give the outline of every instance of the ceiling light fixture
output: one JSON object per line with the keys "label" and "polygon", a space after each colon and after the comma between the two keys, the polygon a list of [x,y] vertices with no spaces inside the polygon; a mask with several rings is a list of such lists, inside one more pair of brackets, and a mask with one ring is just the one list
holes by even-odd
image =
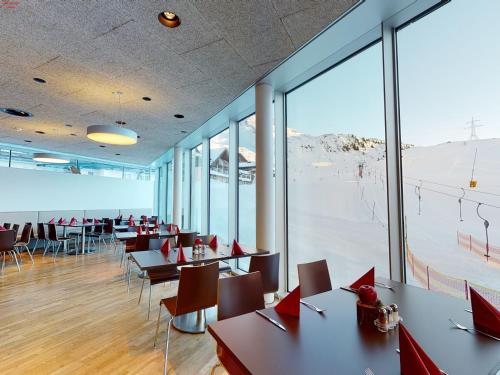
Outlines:
{"label": "ceiling light fixture", "polygon": [[46,83],[46,80],[45,80],[41,78],[36,77],[32,79],[34,80],[34,81],[38,83]]}
{"label": "ceiling light fixture", "polygon": [[[137,143],[137,133],[132,130],[125,128],[121,126],[111,125],[93,125],[87,127],[87,137],[92,140],[96,142],[117,145],[132,145]],[[121,119],[121,98],[122,92],[114,92],[118,97],[119,110]],[[121,120],[116,123],[125,124],[124,120]]]}
{"label": "ceiling light fixture", "polygon": [[70,136],[76,136],[78,135],[74,133],[70,133]]}
{"label": "ceiling light fixture", "polygon": [[115,153],[116,156],[120,156],[122,154],[118,153]]}
{"label": "ceiling light fixture", "polygon": [[0,112],[2,112],[10,115],[22,117],[31,117],[33,116],[32,113],[25,111],[17,109],[11,108],[0,108]]}
{"label": "ceiling light fixture", "polygon": [[66,127],[73,127],[73,125],[69,124],[65,124]]}
{"label": "ceiling light fixture", "polygon": [[174,13],[170,11],[163,11],[165,12],[161,12],[158,16],[158,19],[161,24],[169,28],[174,28],[179,26],[181,22],[179,17]]}
{"label": "ceiling light fixture", "polygon": [[56,154],[48,153],[34,153],[32,159],[39,162],[50,163],[60,164],[64,164],[69,163],[69,160],[62,157]]}
{"label": "ceiling light fixture", "polygon": [[35,133],[39,134],[43,134],[41,135],[46,134],[44,131],[35,131]]}
{"label": "ceiling light fixture", "polygon": [[149,97],[145,96],[141,98],[145,101],[149,101],[153,100]]}
{"label": "ceiling light fixture", "polygon": [[107,146],[103,145],[99,145],[100,148],[105,148]]}
{"label": "ceiling light fixture", "polygon": [[30,140],[24,140],[24,142],[29,143],[33,142]]}
{"label": "ceiling light fixture", "polygon": [[184,118],[184,115],[180,114],[174,114],[174,117],[180,119]]}

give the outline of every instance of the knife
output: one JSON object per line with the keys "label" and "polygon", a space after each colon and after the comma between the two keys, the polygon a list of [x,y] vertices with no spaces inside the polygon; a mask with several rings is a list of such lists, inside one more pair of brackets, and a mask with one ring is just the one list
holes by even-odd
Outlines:
{"label": "knife", "polygon": [[270,322],[284,331],[287,331],[285,327],[281,324],[275,320],[271,318],[265,314],[258,310],[254,311],[259,315],[266,319]]}

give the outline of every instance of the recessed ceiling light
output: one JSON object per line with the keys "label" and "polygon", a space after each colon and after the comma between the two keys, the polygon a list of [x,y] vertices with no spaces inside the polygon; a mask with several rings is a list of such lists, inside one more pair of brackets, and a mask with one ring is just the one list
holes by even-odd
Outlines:
{"label": "recessed ceiling light", "polygon": [[16,127],[15,130],[17,132],[21,132],[25,129],[18,127]]}
{"label": "recessed ceiling light", "polygon": [[158,19],[161,24],[169,28],[174,28],[179,26],[181,22],[179,17],[174,13],[170,11],[163,11],[165,12],[161,12],[158,16]]}
{"label": "recessed ceiling light", "polygon": [[118,120],[114,122],[118,125],[124,125],[128,124],[124,121]]}
{"label": "recessed ceiling light", "polygon": [[41,135],[46,134],[44,131],[35,131],[35,133],[39,134],[43,134]]}
{"label": "recessed ceiling light", "polygon": [[73,127],[73,125],[69,124],[65,124],[66,127]]}
{"label": "recessed ceiling light", "polygon": [[120,156],[122,154],[118,153],[115,153],[116,156]]}
{"label": "recessed ceiling light", "polygon": [[46,83],[46,80],[45,80],[41,78],[36,77],[32,79],[34,80],[34,81],[38,83]]}
{"label": "recessed ceiling light", "polygon": [[30,140],[24,140],[24,142],[29,143],[33,142]]}
{"label": "recessed ceiling light", "polygon": [[100,148],[105,148],[107,146],[103,145],[99,145]]}
{"label": "recessed ceiling light", "polygon": [[70,136],[76,136],[78,135],[74,133],[70,133]]}
{"label": "recessed ceiling light", "polygon": [[2,112],[10,115],[22,117],[31,117],[34,116],[30,113],[26,111],[21,110],[12,108],[0,108],[0,112]]}
{"label": "recessed ceiling light", "polygon": [[180,114],[174,114],[174,117],[180,119],[184,118],[184,115]]}
{"label": "recessed ceiling light", "polygon": [[181,133],[186,134],[187,132],[188,131],[182,130]]}
{"label": "recessed ceiling light", "polygon": [[149,101],[153,100],[149,97],[145,96],[141,98],[145,101]]}
{"label": "recessed ceiling light", "polygon": [[137,138],[140,139],[142,137],[138,135],[137,134]]}
{"label": "recessed ceiling light", "polygon": [[34,153],[32,159],[36,161],[47,163],[64,164],[69,163],[69,160],[62,157],[56,154],[48,153]]}

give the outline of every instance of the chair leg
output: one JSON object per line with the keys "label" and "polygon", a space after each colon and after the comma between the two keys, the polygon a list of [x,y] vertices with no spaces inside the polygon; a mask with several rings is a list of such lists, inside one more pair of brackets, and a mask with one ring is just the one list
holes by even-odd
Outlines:
{"label": "chair leg", "polygon": [[3,256],[2,269],[2,274],[4,274],[5,270],[5,263],[6,259],[5,261],[6,256],[5,252],[3,252]]}
{"label": "chair leg", "polygon": [[164,375],[167,375],[168,371],[168,355],[169,341],[170,333],[172,322],[174,317],[171,317],[168,323],[167,334],[166,344],[165,355],[164,371]]}
{"label": "chair leg", "polygon": [[151,307],[151,302],[152,286],[150,281],[149,294],[149,298],[148,313],[147,320],[149,320]]}
{"label": "chair leg", "polygon": [[222,364],[219,362],[217,362],[212,368],[210,373],[211,375],[215,375],[215,372],[217,368],[222,367]]}
{"label": "chair leg", "polygon": [[143,290],[144,285],[145,281],[145,278],[143,278],[142,283],[140,294],[138,302],[138,306],[140,304]]}
{"label": "chair leg", "polygon": [[37,238],[36,241],[33,247],[33,249],[32,253],[34,254],[37,248],[37,246],[39,241]]}
{"label": "chair leg", "polygon": [[30,252],[30,251],[27,245],[25,247],[27,252],[28,252],[30,259],[31,257],[32,264],[34,264],[34,260],[31,253]]}
{"label": "chair leg", "polygon": [[18,272],[20,272],[20,268],[16,253],[13,251],[12,250],[12,254],[17,266],[18,270]]}
{"label": "chair leg", "polygon": [[130,261],[128,261],[128,266],[127,264],[128,273],[127,271],[128,276],[127,287],[127,291],[129,294],[130,288],[131,272]]}
{"label": "chair leg", "polygon": [[156,347],[157,335],[158,335],[160,320],[161,312],[161,308],[162,304],[160,303],[158,314],[157,325],[154,340],[154,347]]}

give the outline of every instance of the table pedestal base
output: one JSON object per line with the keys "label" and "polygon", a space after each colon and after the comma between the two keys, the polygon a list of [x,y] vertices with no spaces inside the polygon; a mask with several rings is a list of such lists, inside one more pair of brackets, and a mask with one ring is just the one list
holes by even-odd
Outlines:
{"label": "table pedestal base", "polygon": [[174,318],[173,322],[173,326],[178,330],[182,332],[191,333],[204,333],[207,325],[216,321],[217,319],[217,310],[216,306],[211,308],[205,309],[205,312],[202,310],[196,312],[180,315]]}

